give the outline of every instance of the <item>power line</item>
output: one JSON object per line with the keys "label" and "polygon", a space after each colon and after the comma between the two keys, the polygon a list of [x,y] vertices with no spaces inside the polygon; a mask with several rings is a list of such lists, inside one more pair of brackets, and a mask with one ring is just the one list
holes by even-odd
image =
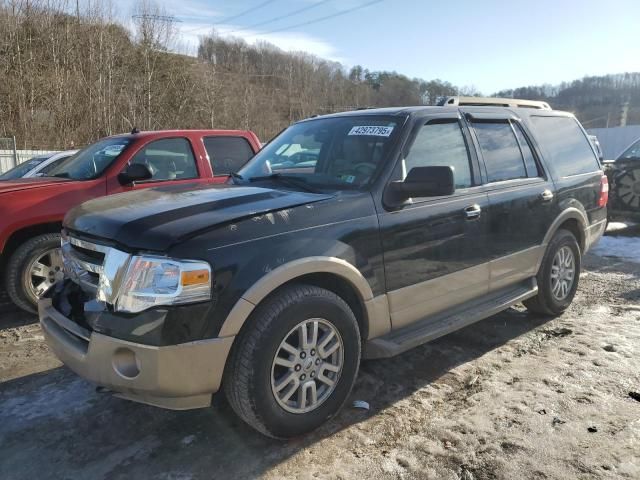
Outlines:
{"label": "power line", "polygon": [[385,0],[374,0],[367,3],[329,15],[315,19],[305,22],[263,32],[258,33],[257,35],[264,35],[279,32],[313,24],[321,22],[327,20],[350,13],[384,1]]}
{"label": "power line", "polygon": [[160,21],[168,23],[178,22],[182,22],[182,20],[178,19],[174,16],[165,15],[151,14],[137,14],[132,16],[132,18],[138,20],[153,20]]}
{"label": "power line", "polygon": [[243,31],[258,27],[300,14],[307,11],[327,3],[333,0],[323,0],[305,7],[295,10],[284,15],[274,17],[270,19],[254,24],[243,27],[227,32],[225,32],[230,34],[241,31]]}
{"label": "power line", "polygon": [[264,7],[268,5],[269,4],[273,3],[278,0],[267,0],[251,8],[235,15],[225,18],[216,22],[216,23],[220,24],[229,22],[247,14],[251,13],[256,10]]}

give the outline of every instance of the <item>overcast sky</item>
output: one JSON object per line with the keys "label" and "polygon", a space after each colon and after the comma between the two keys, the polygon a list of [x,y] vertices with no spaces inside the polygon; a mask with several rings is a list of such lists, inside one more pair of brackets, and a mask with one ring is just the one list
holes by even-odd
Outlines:
{"label": "overcast sky", "polygon": [[[477,1],[399,0],[328,0],[155,0],[177,19],[183,48],[195,51],[198,35],[209,32],[213,26],[222,34],[231,33],[251,43],[257,39],[269,41],[285,50],[301,50],[343,63],[347,67],[359,64],[372,70],[394,70],[412,77],[428,79],[440,78],[459,86],[474,86],[487,95],[506,88],[546,83],[555,84],[585,76],[640,70],[640,0],[554,0],[481,0]],[[123,15],[134,6],[135,0],[114,0]],[[303,8],[301,13],[284,17]]]}

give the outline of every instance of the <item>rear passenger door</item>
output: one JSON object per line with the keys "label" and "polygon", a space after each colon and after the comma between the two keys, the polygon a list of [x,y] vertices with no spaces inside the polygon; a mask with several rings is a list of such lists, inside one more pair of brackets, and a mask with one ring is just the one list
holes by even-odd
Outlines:
{"label": "rear passenger door", "polygon": [[389,206],[379,217],[384,256],[386,285],[393,329],[400,328],[487,293],[488,289],[489,270],[487,254],[487,196],[482,187],[476,160],[467,131],[457,113],[448,116],[443,115],[418,119],[408,146],[404,150],[393,174],[392,180],[403,180],[412,168],[430,166],[453,166],[456,189],[453,195],[436,197],[414,198],[396,207]]}
{"label": "rear passenger door", "polygon": [[511,285],[536,274],[538,260],[541,256],[543,239],[553,220],[555,208],[554,187],[552,180],[543,170],[530,137],[516,117],[510,114],[466,113],[484,165],[485,187],[489,200],[489,212],[490,291]]}
{"label": "rear passenger door", "polygon": [[226,176],[237,171],[245,165],[254,154],[253,150],[247,139],[239,136],[210,136],[202,138],[214,176]]}

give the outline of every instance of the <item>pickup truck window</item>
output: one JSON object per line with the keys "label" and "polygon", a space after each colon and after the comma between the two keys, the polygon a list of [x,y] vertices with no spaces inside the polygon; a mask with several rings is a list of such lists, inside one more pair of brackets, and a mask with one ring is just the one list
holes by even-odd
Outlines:
{"label": "pickup truck window", "polygon": [[67,178],[75,180],[90,180],[98,177],[103,173],[105,169],[115,161],[131,142],[131,139],[127,137],[111,137],[99,141],[87,147],[62,163],[48,173],[48,176]]}
{"label": "pickup truck window", "polygon": [[399,124],[404,118],[385,116],[364,115],[344,117],[323,118],[297,123],[288,128],[263,148],[239,173],[242,177],[242,181],[265,181],[292,177],[313,187],[333,189],[350,189],[363,187],[371,181],[382,166],[400,130]]}
{"label": "pickup truck window", "polygon": [[522,178],[527,178],[527,173],[521,152],[513,130],[509,122],[475,122],[473,126],[476,132],[478,140],[486,166],[489,182],[494,182]]}
{"label": "pickup truck window", "polygon": [[250,145],[246,139],[241,137],[212,136],[204,138],[203,142],[209,158],[214,175],[227,175],[233,172],[237,172],[254,154]]}
{"label": "pickup truck window", "polygon": [[414,167],[437,166],[451,166],[454,170],[454,179],[456,188],[467,188],[472,186],[470,163],[466,144],[458,121],[443,123],[429,123],[421,127],[409,152],[404,161],[402,178]]}
{"label": "pickup truck window", "polygon": [[159,181],[197,178],[198,176],[195,158],[189,142],[186,138],[167,138],[150,142],[135,154],[130,163],[133,164],[142,164],[148,167],[153,176],[149,181]]}

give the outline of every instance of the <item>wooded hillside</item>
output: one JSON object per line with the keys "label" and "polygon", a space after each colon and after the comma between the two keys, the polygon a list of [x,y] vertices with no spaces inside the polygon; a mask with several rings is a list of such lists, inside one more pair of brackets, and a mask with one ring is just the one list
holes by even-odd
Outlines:
{"label": "wooded hillside", "polygon": [[[16,136],[20,148],[65,148],[88,143],[103,136],[128,131],[135,126],[141,129],[183,128],[250,128],[265,141],[293,121],[313,115],[371,106],[433,104],[439,96],[478,93],[468,88],[459,88],[445,81],[412,79],[395,72],[373,72],[359,66],[347,70],[342,65],[301,53],[286,53],[266,43],[250,45],[239,39],[220,38],[213,32],[200,40],[197,58],[173,53],[176,37],[174,26],[152,2],[141,1],[134,16],[133,32],[116,21],[112,13],[99,2],[92,2],[92,8],[76,11],[76,2],[68,0],[0,0],[0,137]],[[629,122],[639,122],[640,74],[588,78],[558,87],[529,87],[499,94],[545,99],[555,106],[575,111],[592,126],[601,126],[609,114],[610,126],[618,123],[621,103],[630,101]]]}

